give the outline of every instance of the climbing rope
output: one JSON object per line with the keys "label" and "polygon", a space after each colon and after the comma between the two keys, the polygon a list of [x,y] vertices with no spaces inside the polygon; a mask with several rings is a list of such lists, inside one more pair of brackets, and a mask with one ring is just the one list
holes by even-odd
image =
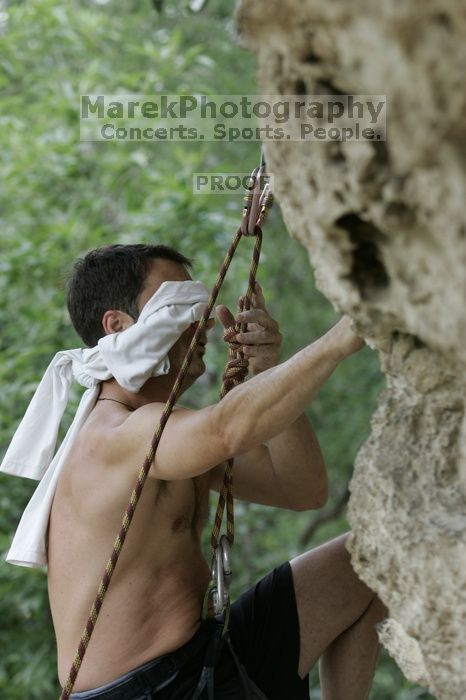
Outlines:
{"label": "climbing rope", "polygon": [[[182,385],[200,338],[209,318],[231,262],[242,236],[254,236],[255,240],[246,295],[242,298],[241,307],[248,310],[251,306],[262,241],[262,226],[274,200],[267,182],[262,189],[262,183],[265,173],[265,164],[263,158],[261,164],[252,172],[245,200],[241,222],[226,255],[214,285],[206,308],[199,322],[152,439],[150,447],[140,471],[122,520],[120,528],[101,580],[69,674],[61,693],[60,700],[68,700],[71,694],[99,615],[100,611],[123,547],[131,523],[164,429],[181,390]],[[211,539],[211,549],[215,559],[219,542],[219,536],[225,505],[227,509],[227,539],[232,544],[234,540],[234,517],[232,487],[233,459],[229,459],[225,468],[223,483],[218,502]],[[224,374],[221,395],[222,399],[229,390],[243,381],[248,371],[248,362],[237,345],[229,343],[229,358]],[[241,331],[245,332],[247,324],[237,324],[227,330],[224,337],[228,340]],[[213,587],[209,586],[208,593]]]}

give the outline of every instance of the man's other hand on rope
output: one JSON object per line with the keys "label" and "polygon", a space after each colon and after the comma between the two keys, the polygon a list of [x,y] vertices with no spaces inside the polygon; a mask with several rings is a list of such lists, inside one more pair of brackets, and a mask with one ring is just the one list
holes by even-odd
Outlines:
{"label": "man's other hand on rope", "polygon": [[[267,310],[264,295],[260,284],[256,282],[253,296],[251,309],[238,312],[235,317],[225,305],[219,305],[216,310],[217,316],[224,327],[228,341],[233,347],[240,349],[249,362],[249,368],[253,376],[276,365],[279,359],[282,338],[277,321],[272,318]],[[228,331],[236,324],[247,324],[247,331],[238,333],[230,338]],[[238,309],[242,308],[245,297],[241,297],[238,304]]]}

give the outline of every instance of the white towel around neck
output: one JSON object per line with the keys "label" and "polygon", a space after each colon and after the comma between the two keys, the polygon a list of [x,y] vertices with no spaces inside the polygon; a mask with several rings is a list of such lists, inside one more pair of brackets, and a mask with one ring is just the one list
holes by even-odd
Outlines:
{"label": "white towel around neck", "polygon": [[[75,349],[58,352],[47,369],[5,454],[0,470],[8,474],[41,480],[23,514],[6,558],[7,562],[21,566],[42,567],[47,565],[47,530],[51,507],[59,476],[77,435],[94,406],[100,390],[99,383],[112,377],[126,390],[137,393],[150,377],[167,374],[170,368],[168,352],[184,331],[193,323],[200,320],[209,298],[209,290],[200,282],[192,281],[168,282],[163,283],[145,305],[136,323],[123,331],[104,336],[94,348]],[[68,402],[70,388],[73,380],[87,388],[82,397],[73,421],[60,447],[54,457],[60,423]]]}

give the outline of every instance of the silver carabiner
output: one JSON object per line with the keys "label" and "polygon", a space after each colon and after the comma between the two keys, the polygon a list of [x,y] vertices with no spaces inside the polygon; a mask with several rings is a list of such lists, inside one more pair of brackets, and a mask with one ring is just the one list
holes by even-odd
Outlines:
{"label": "silver carabiner", "polygon": [[215,554],[215,558],[212,567],[212,578],[214,582],[214,586],[212,590],[212,597],[215,615],[221,614],[225,609],[229,601],[229,588],[232,574],[230,561],[231,553],[230,548],[230,544],[226,535],[222,535],[218,543]]}
{"label": "silver carabiner", "polygon": [[273,204],[273,197],[270,186],[269,177],[266,172],[266,165],[263,150],[261,156],[261,163],[252,172],[248,183],[247,190],[244,200],[243,215],[241,223],[241,231],[244,236],[251,236],[256,235],[256,229],[261,227],[265,222],[266,215]]}

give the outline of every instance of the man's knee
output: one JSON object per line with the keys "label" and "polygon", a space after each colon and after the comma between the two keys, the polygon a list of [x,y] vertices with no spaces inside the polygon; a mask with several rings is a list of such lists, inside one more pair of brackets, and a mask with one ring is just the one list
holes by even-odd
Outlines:
{"label": "man's knee", "polygon": [[335,542],[335,544],[339,546],[343,549],[345,554],[349,556],[349,552],[347,548],[347,544],[350,539],[352,535],[351,531],[347,531],[349,532],[344,533],[333,540],[331,540],[331,542]]}
{"label": "man's knee", "polygon": [[350,564],[350,555],[346,545],[350,538],[352,533],[349,531],[312,549],[305,551],[290,561],[292,570],[306,560],[329,559],[336,562]]}
{"label": "man's knee", "polygon": [[342,534],[329,541],[321,546],[327,550],[331,556],[347,565],[351,565],[351,557],[348,549],[347,544],[351,537],[351,531]]}

